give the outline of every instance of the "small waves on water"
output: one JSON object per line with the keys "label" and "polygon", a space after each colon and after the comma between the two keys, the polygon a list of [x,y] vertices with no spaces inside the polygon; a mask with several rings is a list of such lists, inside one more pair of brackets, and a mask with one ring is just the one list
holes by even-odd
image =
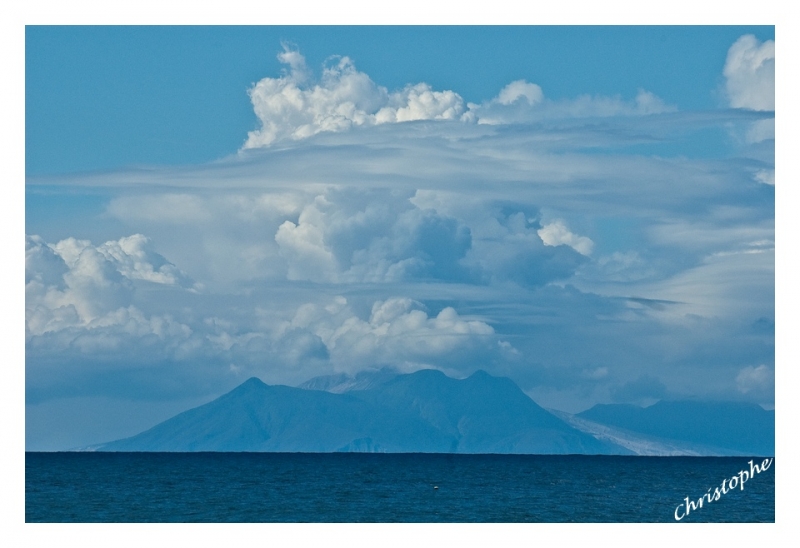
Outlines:
{"label": "small waves on water", "polygon": [[[675,509],[688,498],[696,500],[712,487],[748,468],[749,457],[664,457],[557,455],[372,454],[365,453],[26,453],[26,522],[675,522]],[[680,522],[775,522],[774,464],[739,488],[683,517]]]}

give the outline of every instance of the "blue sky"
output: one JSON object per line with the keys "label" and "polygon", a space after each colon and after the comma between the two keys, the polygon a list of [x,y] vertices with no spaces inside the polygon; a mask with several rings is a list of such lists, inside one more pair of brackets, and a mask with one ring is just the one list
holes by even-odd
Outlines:
{"label": "blue sky", "polygon": [[277,74],[282,68],[275,55],[282,41],[298,45],[310,66],[318,69],[330,55],[349,55],[375,81],[391,90],[413,82],[426,82],[436,89],[454,89],[467,101],[478,103],[492,98],[503,85],[522,78],[539,85],[550,99],[572,98],[586,93],[631,98],[642,88],[685,111],[725,106],[721,71],[729,45],[743,34],[752,34],[762,41],[774,38],[774,27],[711,26],[669,27],[373,27],[27,27],[26,36],[26,138],[26,170],[29,175],[112,169],[133,165],[189,164],[211,161],[235,152],[243,142],[243,136],[257,124],[245,89],[266,75]]}
{"label": "blue sky", "polygon": [[130,435],[193,404],[207,401],[255,374],[268,383],[299,384],[312,376],[390,366],[406,372],[430,366],[463,377],[478,369],[511,377],[541,405],[576,412],[600,402],[648,404],[663,398],[728,399],[774,405],[775,309],[774,31],[773,27],[227,28],[29,27],[26,33],[26,440],[28,449],[60,449]]}

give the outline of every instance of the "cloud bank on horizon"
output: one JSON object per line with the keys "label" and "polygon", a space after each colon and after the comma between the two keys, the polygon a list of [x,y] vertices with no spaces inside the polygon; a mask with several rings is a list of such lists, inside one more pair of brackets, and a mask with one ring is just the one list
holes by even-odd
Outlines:
{"label": "cloud bank on horizon", "polygon": [[[460,377],[479,369],[513,378],[542,405],[576,411],[602,401],[645,403],[666,397],[741,399],[770,405],[774,397],[774,43],[744,35],[731,46],[722,71],[727,108],[703,112],[682,112],[644,89],[631,99],[588,95],[552,101],[537,84],[516,79],[482,104],[466,103],[458,93],[417,83],[392,92],[377,84],[347,57],[332,57],[317,78],[298,51],[287,47],[277,56],[286,68],[281,76],[262,78],[248,91],[258,123],[237,155],[205,166],[67,177],[55,186],[102,189],[107,199],[98,221],[123,231],[108,241],[71,237],[49,242],[33,234],[26,238],[26,383],[28,404],[75,397],[169,398],[219,393],[255,374],[269,383],[298,384],[313,376],[390,366],[406,372],[430,366]],[[707,139],[726,144],[725,154],[704,153]]]}

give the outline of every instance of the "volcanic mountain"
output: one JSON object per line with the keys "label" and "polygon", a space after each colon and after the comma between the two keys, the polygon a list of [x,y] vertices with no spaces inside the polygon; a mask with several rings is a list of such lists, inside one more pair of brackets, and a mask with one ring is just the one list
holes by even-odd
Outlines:
{"label": "volcanic mountain", "polygon": [[480,370],[464,380],[453,379],[436,370],[422,370],[411,374],[381,373],[372,381],[362,378],[359,382],[330,377],[309,381],[304,388],[268,385],[256,378],[251,378],[230,392],[206,404],[182,413],[135,436],[94,447],[98,451],[182,451],[323,452],[413,452],[577,454],[630,454],[630,450],[579,431],[535,403],[511,379],[494,377]]}

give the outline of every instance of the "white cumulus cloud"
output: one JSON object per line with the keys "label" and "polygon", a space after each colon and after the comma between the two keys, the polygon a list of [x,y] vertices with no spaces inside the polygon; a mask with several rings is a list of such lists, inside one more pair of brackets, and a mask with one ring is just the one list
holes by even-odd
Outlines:
{"label": "white cumulus cloud", "polygon": [[155,252],[149,239],[141,234],[135,234],[115,241],[109,241],[98,247],[98,251],[117,268],[121,275],[133,280],[143,280],[159,284],[174,285],[185,287],[193,287],[193,282],[174,265],[170,263],[162,256]]}
{"label": "white cumulus cloud", "polygon": [[[335,279],[337,267],[334,255],[328,248],[324,240],[323,225],[321,227],[322,213],[313,205],[303,211],[297,224],[288,220],[281,224],[275,236],[275,240],[280,248],[280,254],[288,263],[287,279],[292,280],[327,281]],[[323,201],[324,197],[319,196],[318,201]]]}
{"label": "white cumulus cloud", "polygon": [[627,101],[618,96],[600,96],[582,95],[572,99],[551,100],[546,98],[540,86],[519,79],[504,87],[494,99],[480,104],[469,103],[467,112],[462,116],[462,120],[481,124],[496,125],[532,122],[542,120],[623,116],[642,116],[677,111],[676,107],[667,104],[654,94],[642,89],[632,101]]}
{"label": "white cumulus cloud", "polygon": [[675,107],[665,103],[651,92],[640,90],[634,100],[628,101],[615,97],[582,95],[576,98],[553,101],[546,99],[540,85],[523,80],[516,80],[503,87],[495,98],[481,104],[465,103],[459,94],[451,90],[436,91],[424,82],[406,85],[403,89],[392,92],[376,83],[366,74],[357,70],[353,61],[347,57],[332,57],[319,80],[315,80],[302,55],[284,44],[284,51],[278,55],[279,61],[287,66],[282,76],[262,78],[248,92],[261,127],[249,133],[243,149],[267,147],[277,142],[301,140],[325,132],[342,132],[357,126],[370,126],[419,120],[444,120],[493,125],[531,122],[535,120],[584,117],[636,116],[676,111]]}
{"label": "white cumulus cloud", "polygon": [[567,227],[562,220],[557,220],[544,226],[537,231],[545,245],[551,246],[568,245],[583,255],[587,256],[591,254],[595,243],[587,237],[574,234]]}
{"label": "white cumulus cloud", "polygon": [[274,236],[281,256],[286,260],[289,280],[306,280],[318,282],[386,282],[420,278],[455,279],[466,274],[459,262],[472,244],[469,229],[457,220],[430,209],[420,209],[414,206],[406,195],[377,190],[368,192],[331,190],[318,196],[302,210],[296,223],[288,220],[281,224]]}
{"label": "white cumulus cloud", "polygon": [[378,364],[389,364],[408,369],[446,364],[465,367],[474,366],[474,352],[488,355],[498,352],[494,329],[484,321],[461,317],[453,307],[446,307],[430,317],[420,303],[406,297],[396,297],[374,302],[368,319],[362,319],[351,308],[346,298],[339,295],[326,304],[309,303],[299,307],[291,321],[285,322],[277,331],[278,338],[297,337],[298,331],[312,334],[324,343],[335,369],[342,371],[354,372],[361,368]]}
{"label": "white cumulus cloud", "polygon": [[517,80],[505,86],[499,93],[497,97],[497,102],[504,105],[508,105],[513,103],[523,98],[529,105],[540,103],[544,97],[541,87],[535,84],[530,83],[523,80]]}
{"label": "white cumulus cloud", "polygon": [[284,46],[284,51],[277,56],[280,61],[289,66],[289,70],[279,78],[265,78],[256,83],[249,91],[254,110],[261,124],[261,129],[249,133],[244,149],[263,147],[282,140],[298,140],[323,132],[338,132],[357,126],[418,120],[457,120],[465,109],[462,98],[454,91],[436,91],[424,83],[413,84],[393,93],[373,82],[367,74],[358,71],[349,57],[341,57],[325,68],[319,82],[314,82],[301,54]]}
{"label": "white cumulus cloud", "polygon": [[754,391],[772,390],[774,382],[774,374],[773,370],[763,363],[757,367],[749,366],[742,368],[736,376],[736,382],[738,390],[744,394]]}
{"label": "white cumulus cloud", "polygon": [[772,39],[761,43],[754,35],[743,35],[729,49],[723,72],[726,80],[725,87],[729,101],[731,107],[758,110],[775,110],[775,43]]}
{"label": "white cumulus cloud", "polygon": [[180,270],[152,250],[147,238],[138,234],[94,246],[90,241],[68,238],[50,246],[39,236],[26,236],[26,329],[32,336],[77,326],[103,326],[114,321],[116,311],[130,308],[134,288],[132,280],[142,280],[160,284],[191,288],[194,284]]}
{"label": "white cumulus cloud", "polygon": [[755,180],[761,183],[773,186],[775,185],[775,169],[763,169],[757,171],[754,176]]}

